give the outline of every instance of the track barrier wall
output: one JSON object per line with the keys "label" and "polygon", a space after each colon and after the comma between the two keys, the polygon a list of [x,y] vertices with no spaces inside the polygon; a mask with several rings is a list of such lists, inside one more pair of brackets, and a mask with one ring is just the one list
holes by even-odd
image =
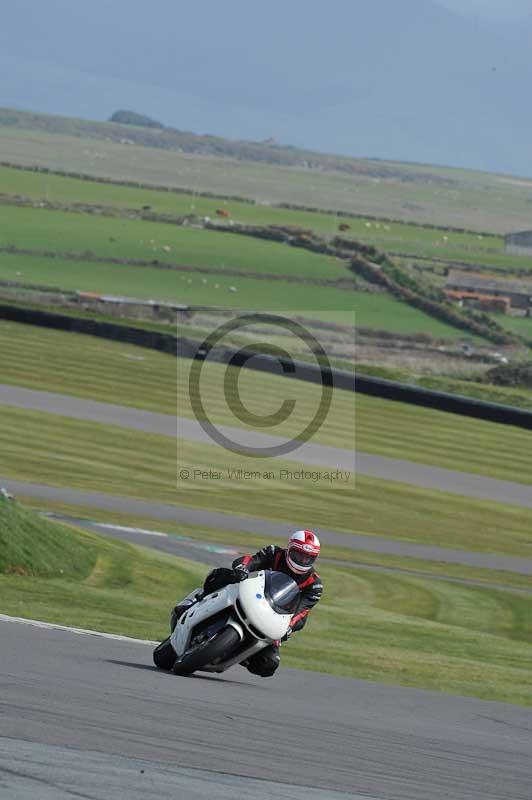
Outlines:
{"label": "track barrier wall", "polygon": [[205,359],[252,369],[272,374],[281,375],[375,397],[419,406],[526,429],[532,429],[532,411],[492,403],[472,398],[440,392],[338,369],[331,369],[307,362],[284,363],[282,359],[230,347],[216,347],[209,352],[203,349],[200,342],[168,333],[157,332],[114,323],[81,318],[74,316],[23,308],[0,304],[0,319],[91,335],[153,349],[187,359]]}

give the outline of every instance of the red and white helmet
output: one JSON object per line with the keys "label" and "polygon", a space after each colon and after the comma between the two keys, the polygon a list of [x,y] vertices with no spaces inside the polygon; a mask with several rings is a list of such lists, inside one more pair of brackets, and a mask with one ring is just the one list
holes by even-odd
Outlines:
{"label": "red and white helmet", "polygon": [[312,531],[306,530],[300,530],[293,533],[290,537],[286,553],[286,560],[289,567],[295,574],[303,574],[310,572],[320,552],[320,543],[318,538]]}

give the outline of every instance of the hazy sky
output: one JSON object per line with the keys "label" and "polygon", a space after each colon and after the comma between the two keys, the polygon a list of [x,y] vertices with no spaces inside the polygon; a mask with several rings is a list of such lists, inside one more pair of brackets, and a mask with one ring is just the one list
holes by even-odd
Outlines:
{"label": "hazy sky", "polygon": [[480,17],[507,19],[517,19],[525,17],[532,13],[532,0],[436,0],[439,4],[459,13],[472,13]]}
{"label": "hazy sky", "polygon": [[130,108],[178,129],[258,141],[273,136],[281,142],[334,153],[461,166],[532,176],[532,105],[529,101],[532,77],[532,0],[333,0],[326,7],[322,0],[270,0],[259,18],[251,0],[186,2],[182,0],[45,0],[20,0],[3,4],[0,31],[0,105],[91,119],[106,119],[119,108]]}

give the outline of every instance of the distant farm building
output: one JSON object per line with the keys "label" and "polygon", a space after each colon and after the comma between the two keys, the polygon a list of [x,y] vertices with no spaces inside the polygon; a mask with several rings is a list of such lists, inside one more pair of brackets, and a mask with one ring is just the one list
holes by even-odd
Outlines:
{"label": "distant farm building", "polygon": [[501,280],[480,276],[473,273],[466,273],[450,272],[444,290],[447,298],[488,311],[495,311],[531,316],[532,302],[532,282]]}
{"label": "distant farm building", "polygon": [[476,292],[449,290],[445,289],[445,293],[448,299],[458,301],[461,305],[465,304],[483,311],[490,312],[510,313],[511,308],[511,304],[509,299],[505,297],[497,297]]}
{"label": "distant farm building", "polygon": [[532,257],[532,231],[524,231],[505,235],[505,252],[514,255]]}

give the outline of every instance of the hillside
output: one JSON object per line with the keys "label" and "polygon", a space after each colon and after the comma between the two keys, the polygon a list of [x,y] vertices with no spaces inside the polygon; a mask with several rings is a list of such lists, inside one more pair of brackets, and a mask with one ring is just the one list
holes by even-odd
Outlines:
{"label": "hillside", "polygon": [[473,229],[482,232],[504,233],[529,227],[532,181],[473,171],[391,162],[343,158],[265,144],[200,136],[167,128],[160,130],[5,109],[0,109],[0,158],[3,163],[35,165],[61,171],[163,187],[187,189],[193,194],[208,192],[212,194],[245,198],[259,205],[290,204],[333,211]]}
{"label": "hillside", "polygon": [[233,159],[281,166],[298,167],[310,170],[344,173],[362,177],[403,180],[407,182],[434,183],[446,186],[452,183],[451,179],[435,169],[429,174],[422,166],[396,164],[379,160],[347,157],[317,152],[291,146],[284,146],[272,140],[261,142],[232,139],[211,135],[203,135],[163,125],[142,125],[126,124],[110,120],[103,122],[4,108],[0,108],[0,127],[31,130],[82,137],[123,144],[135,145],[202,156],[220,156]]}
{"label": "hillside", "polygon": [[4,8],[0,38],[0,70],[3,76],[2,104],[104,120],[119,108],[131,108],[177,128],[254,141],[272,138],[316,151],[490,169],[520,175],[530,174],[529,139],[532,109],[526,101],[532,77],[530,58],[530,20],[504,26],[476,21],[450,12],[433,0],[337,0],[326,6],[316,0],[271,1],[258,21],[245,0],[235,0],[228,6],[211,0],[183,9],[169,0],[160,0],[155,9],[139,0],[81,2],[21,0]]}

